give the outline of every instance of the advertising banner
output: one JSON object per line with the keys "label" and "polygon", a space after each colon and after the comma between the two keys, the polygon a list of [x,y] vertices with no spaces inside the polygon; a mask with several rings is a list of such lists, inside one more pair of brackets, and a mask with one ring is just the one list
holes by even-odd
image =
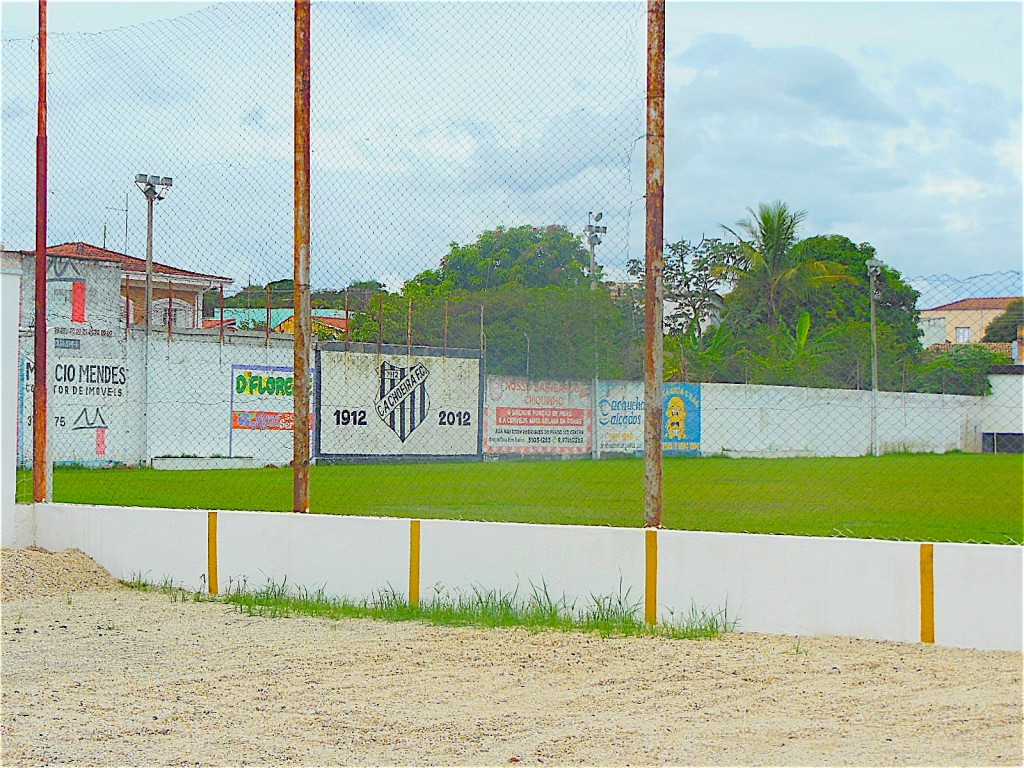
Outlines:
{"label": "advertising banner", "polygon": [[521,377],[488,376],[486,386],[486,401],[484,411],[484,452],[491,454],[517,453],[530,454],[582,454],[591,452],[593,435],[592,384],[587,382],[551,381],[529,381]]}
{"label": "advertising banner", "polygon": [[680,383],[666,382],[664,387],[663,453],[667,456],[700,455],[701,423],[701,385],[696,383]]}
{"label": "advertising banner", "polygon": [[[231,368],[230,427],[229,456],[252,457],[259,463],[283,463],[290,461],[293,451],[294,412],[293,408],[294,378],[292,366],[233,364]],[[312,404],[312,385],[310,389]]]}
{"label": "advertising banner", "polygon": [[[48,404],[50,452],[54,462],[58,464],[75,463],[89,465],[103,465],[113,463],[132,463],[137,459],[132,432],[133,413],[128,400],[128,389],[132,378],[126,361],[121,357],[101,358],[54,359],[50,367]],[[23,354],[19,360],[19,397],[18,464],[27,467],[32,461],[34,366],[32,358]]]}
{"label": "advertising banner", "polygon": [[479,455],[480,361],[476,358],[403,352],[402,348],[388,347],[393,354],[345,351],[324,351],[320,353],[320,397],[319,456],[456,456]]}
{"label": "advertising banner", "polygon": [[596,407],[596,431],[600,454],[641,454],[644,446],[644,382],[628,381],[598,381]]}

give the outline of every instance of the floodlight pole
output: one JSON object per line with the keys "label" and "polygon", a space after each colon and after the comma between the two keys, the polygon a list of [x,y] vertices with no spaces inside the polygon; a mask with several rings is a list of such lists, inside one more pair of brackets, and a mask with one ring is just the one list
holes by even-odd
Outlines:
{"label": "floodlight pole", "polygon": [[589,273],[591,280],[591,289],[596,291],[597,285],[596,259],[595,256],[595,246],[601,243],[601,239],[600,235],[607,232],[607,227],[595,225],[601,220],[603,214],[600,212],[595,213],[591,211],[588,214],[588,223],[584,230],[587,236],[587,241],[589,249],[590,260],[589,265]]}
{"label": "floodlight pole", "polygon": [[665,44],[665,0],[648,0],[647,115],[646,166],[645,279],[645,416],[644,429],[645,493],[644,498],[645,528],[660,528],[662,523],[663,489],[662,461],[663,455],[662,431],[663,427],[663,324],[664,218]]}
{"label": "floodlight pole", "polygon": [[872,372],[872,385],[870,419],[870,435],[872,456],[880,456],[877,423],[878,397],[878,361],[876,313],[877,289],[876,279],[880,275],[882,262],[872,259],[866,262],[870,281],[870,325],[872,352],[871,368]]}
{"label": "floodlight pole", "polygon": [[[145,287],[145,314],[142,389],[143,441],[143,461],[148,464],[150,460],[149,448],[148,407],[149,354],[151,323],[153,262],[152,258],[153,220],[154,203],[166,196],[173,182],[172,178],[143,174],[136,174],[135,183],[147,200],[146,282]],[[126,279],[126,293],[128,293],[128,283]],[[170,312],[170,303],[168,303],[168,312]]]}
{"label": "floodlight pole", "polygon": [[153,262],[152,256],[153,238],[154,203],[165,198],[172,184],[172,178],[143,174],[136,174],[135,183],[147,200],[147,230],[146,253],[145,319],[145,334],[148,340],[151,328],[152,292],[153,288],[152,284]]}

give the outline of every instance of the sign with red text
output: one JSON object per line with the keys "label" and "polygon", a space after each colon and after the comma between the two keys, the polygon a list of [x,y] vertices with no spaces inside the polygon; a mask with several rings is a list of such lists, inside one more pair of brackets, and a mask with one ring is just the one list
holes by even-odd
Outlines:
{"label": "sign with red text", "polygon": [[487,376],[486,397],[484,411],[484,452],[491,454],[583,454],[591,453],[593,436],[592,411],[592,384],[588,382],[556,381],[530,381],[521,377]]}

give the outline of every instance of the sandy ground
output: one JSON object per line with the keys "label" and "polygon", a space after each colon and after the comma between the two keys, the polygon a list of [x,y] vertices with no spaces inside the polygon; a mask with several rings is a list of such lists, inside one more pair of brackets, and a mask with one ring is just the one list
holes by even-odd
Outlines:
{"label": "sandy ground", "polygon": [[375,764],[752,765],[1022,765],[1022,658],[1020,653],[971,651],[831,637],[797,638],[736,633],[719,640],[602,639],[591,635],[433,627],[415,623],[249,618],[220,603],[176,603],[166,595],[120,589],[102,573],[83,576],[91,561],[79,554],[4,550],[2,620],[2,765],[364,765]]}

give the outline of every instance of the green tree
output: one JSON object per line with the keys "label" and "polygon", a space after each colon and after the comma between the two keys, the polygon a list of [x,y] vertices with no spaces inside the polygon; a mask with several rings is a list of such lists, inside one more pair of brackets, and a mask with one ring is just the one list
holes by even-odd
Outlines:
{"label": "green tree", "polygon": [[1004,312],[992,320],[987,327],[982,342],[1012,342],[1018,338],[1018,329],[1024,325],[1024,298],[1012,301]]}
{"label": "green tree", "polygon": [[640,350],[631,333],[628,320],[606,291],[592,291],[588,284],[527,288],[513,282],[495,288],[479,291],[456,290],[446,294],[410,295],[380,294],[374,298],[368,311],[353,318],[352,334],[355,341],[403,345],[409,340],[409,306],[412,299],[412,344],[417,346],[480,349],[482,323],[487,373],[525,376],[528,350],[530,378],[565,378],[589,380],[596,373],[603,378],[626,378],[643,376]]}
{"label": "green tree", "polygon": [[788,298],[805,299],[814,289],[849,278],[840,264],[808,258],[794,248],[797,242],[797,233],[806,216],[806,211],[792,211],[782,200],[770,203],[760,203],[756,212],[748,208],[749,217],[736,223],[736,227],[742,234],[727,226],[721,226],[738,241],[741,259],[736,264],[725,266],[720,272],[733,281],[731,308],[741,324],[752,327],[765,322],[775,326],[781,318],[780,310]]}
{"label": "green tree", "polygon": [[914,390],[922,392],[952,394],[981,395],[989,394],[991,389],[987,374],[992,365],[1007,364],[1011,362],[1009,356],[993,352],[982,346],[966,344],[967,345],[954,345],[952,349],[941,352],[926,351],[922,357],[922,362],[914,368]]}
{"label": "green tree", "polygon": [[[727,269],[745,265],[740,249],[734,244],[725,244],[718,238],[703,238],[696,246],[685,240],[667,245],[663,273],[666,327],[672,332],[692,332],[699,343],[707,326],[716,324],[722,306],[723,276]],[[627,261],[627,273],[643,282],[646,266],[637,258]]]}
{"label": "green tree", "polygon": [[551,285],[572,286],[582,284],[587,278],[589,255],[580,238],[561,225],[538,227],[524,225],[507,229],[502,227],[486,231],[473,243],[467,245],[451,244],[448,254],[442,259],[439,269],[425,271],[413,279],[411,289],[425,289],[429,291],[449,291],[461,289],[476,291],[489,289],[512,283],[528,288],[539,288]]}

